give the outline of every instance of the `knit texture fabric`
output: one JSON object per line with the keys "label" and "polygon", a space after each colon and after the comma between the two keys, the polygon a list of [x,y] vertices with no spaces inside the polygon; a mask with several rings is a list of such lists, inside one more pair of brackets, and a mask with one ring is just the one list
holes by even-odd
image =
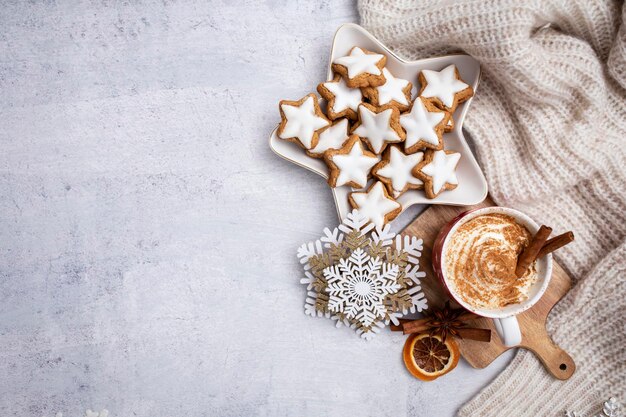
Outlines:
{"label": "knit texture fabric", "polygon": [[571,230],[575,231],[576,241],[556,253],[556,258],[574,280],[574,287],[552,312],[548,320],[548,330],[556,342],[572,355],[578,368],[571,380],[559,381],[550,376],[532,353],[521,349],[504,372],[458,412],[462,416],[536,416],[563,415],[565,410],[576,410],[584,416],[599,413],[598,404],[612,395],[626,400],[626,198],[626,28],[621,4],[617,2],[579,0],[513,1],[430,1],[360,0],[358,4],[362,25],[400,56],[411,60],[457,52],[468,53],[481,63],[482,79],[463,126],[473,141],[478,159],[488,180],[491,195],[498,204],[519,209],[544,224],[552,226],[556,234]]}

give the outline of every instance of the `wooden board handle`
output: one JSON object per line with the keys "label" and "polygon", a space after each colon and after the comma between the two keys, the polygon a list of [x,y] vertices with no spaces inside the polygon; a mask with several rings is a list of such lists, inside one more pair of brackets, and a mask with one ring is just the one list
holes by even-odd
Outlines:
{"label": "wooden board handle", "polygon": [[523,341],[522,345],[535,353],[548,371],[556,378],[562,380],[567,380],[572,376],[576,369],[575,363],[571,356],[554,343],[543,326],[538,326],[533,329],[535,338]]}

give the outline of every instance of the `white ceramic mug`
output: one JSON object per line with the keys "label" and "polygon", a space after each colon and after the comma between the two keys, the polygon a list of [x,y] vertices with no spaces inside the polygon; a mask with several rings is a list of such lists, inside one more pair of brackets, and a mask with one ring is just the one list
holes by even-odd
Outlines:
{"label": "white ceramic mug", "polygon": [[510,305],[497,309],[478,308],[467,303],[452,290],[452,286],[448,285],[444,267],[446,250],[449,239],[461,225],[472,219],[484,214],[499,213],[511,216],[520,224],[524,226],[534,235],[539,230],[539,225],[529,217],[523,213],[513,209],[502,207],[486,207],[465,212],[456,217],[441,230],[434,243],[432,261],[434,270],[452,298],[464,308],[478,315],[494,319],[496,329],[505,346],[516,346],[521,343],[522,337],[516,316],[532,307],[542,296],[548,287],[552,272],[552,255],[549,254],[537,260],[536,268],[538,277],[530,289],[528,299],[520,303]]}

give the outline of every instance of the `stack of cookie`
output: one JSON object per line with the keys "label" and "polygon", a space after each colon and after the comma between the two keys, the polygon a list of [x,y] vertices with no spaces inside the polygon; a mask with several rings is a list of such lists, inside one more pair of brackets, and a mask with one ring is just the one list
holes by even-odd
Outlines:
{"label": "stack of cookie", "polygon": [[[325,113],[320,106],[318,97],[312,93],[297,101],[281,101],[279,106],[281,118],[277,136],[300,145],[311,158],[323,158],[329,168],[328,184],[332,187],[349,186],[355,189],[349,196],[351,205],[370,218],[373,223],[380,226],[394,219],[402,210],[397,198],[409,190],[422,190],[427,198],[434,198],[442,192],[456,188],[458,181],[455,171],[460,158],[460,153],[444,149],[443,133],[453,130],[454,124],[452,115],[458,105],[473,95],[473,89],[461,79],[456,67],[451,65],[439,71],[423,70],[417,75],[420,86],[418,97],[412,100],[412,82],[394,76],[385,66],[387,57],[355,46],[348,55],[335,59],[331,66],[335,75],[333,80],[319,84],[316,91],[327,101]],[[371,177],[376,180],[365,190]]]}

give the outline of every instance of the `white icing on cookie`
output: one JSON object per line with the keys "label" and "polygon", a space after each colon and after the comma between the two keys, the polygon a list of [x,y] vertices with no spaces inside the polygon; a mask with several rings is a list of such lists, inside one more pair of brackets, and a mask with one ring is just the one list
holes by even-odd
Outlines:
{"label": "white icing on cookie", "polygon": [[332,156],[332,162],[336,165],[339,172],[336,182],[336,186],[340,186],[345,185],[350,182],[357,184],[362,188],[366,186],[369,173],[372,167],[378,162],[378,158],[365,155],[361,141],[355,141],[350,149],[348,154],[336,154]]}
{"label": "white icing on cookie", "polygon": [[461,153],[454,153],[448,154],[443,150],[434,152],[432,161],[421,168],[421,172],[428,176],[430,176],[432,180],[433,193],[438,194],[446,184],[458,185],[458,181],[455,170],[461,156]]}
{"label": "white icing on cookie", "polygon": [[412,172],[416,165],[423,160],[423,152],[419,152],[411,155],[406,155],[399,150],[395,145],[390,148],[389,162],[382,168],[376,171],[377,175],[391,180],[392,187],[394,191],[394,197],[398,197],[408,185],[420,185],[424,183],[421,180],[415,177]]}
{"label": "white icing on cookie", "polygon": [[282,104],[281,107],[287,121],[283,129],[278,136],[283,139],[293,138],[294,137],[298,139],[306,149],[310,149],[312,144],[312,140],[314,132],[330,124],[329,121],[319,116],[315,113],[314,98],[310,96],[299,106],[295,106],[287,104]]}
{"label": "white icing on cookie", "polygon": [[392,109],[387,109],[377,114],[366,107],[361,105],[359,108],[359,113],[360,125],[355,129],[353,133],[363,138],[366,138],[374,152],[378,155],[382,150],[386,142],[399,142],[402,140],[396,131],[390,126],[391,117],[393,113]]}
{"label": "white icing on cookie", "polygon": [[348,126],[349,128],[348,120],[344,118],[320,132],[318,144],[309,152],[316,154],[321,154],[330,149],[339,149],[348,138]]}
{"label": "white icing on cookie", "polygon": [[435,146],[439,146],[439,138],[434,128],[445,118],[445,112],[429,112],[420,98],[418,97],[414,102],[410,113],[400,115],[400,123],[406,132],[405,150],[410,148],[422,140]]}
{"label": "white icing on cookie", "polygon": [[322,85],[334,95],[334,101],[332,109],[334,113],[339,113],[347,109],[351,109],[356,112],[363,99],[361,90],[358,88],[349,88],[342,77],[337,81],[330,81],[322,84]]}
{"label": "white icing on cookie", "polygon": [[367,54],[360,48],[356,47],[352,49],[349,55],[335,59],[334,63],[347,67],[349,78],[354,78],[359,75],[365,73],[376,75],[380,75],[381,71],[376,64],[385,57],[380,54]]}
{"label": "white icing on cookie", "polygon": [[466,89],[469,85],[456,78],[456,68],[454,64],[452,64],[440,71],[425,70],[421,71],[427,83],[427,85],[421,93],[421,96],[428,98],[438,98],[446,107],[452,107],[454,100],[455,94]]}
{"label": "white icing on cookie", "polygon": [[382,182],[378,181],[366,192],[355,192],[350,195],[357,207],[359,213],[369,218],[369,220],[377,226],[383,227],[385,221],[385,216],[391,212],[401,207],[399,203],[394,200],[387,197],[384,192],[384,186]]}
{"label": "white icing on cookie", "polygon": [[384,105],[390,103],[393,99],[400,104],[408,106],[409,103],[403,90],[405,90],[410,81],[404,79],[396,78],[385,68],[383,68],[383,74],[385,77],[386,81],[382,86],[375,87],[378,93],[378,105]]}

